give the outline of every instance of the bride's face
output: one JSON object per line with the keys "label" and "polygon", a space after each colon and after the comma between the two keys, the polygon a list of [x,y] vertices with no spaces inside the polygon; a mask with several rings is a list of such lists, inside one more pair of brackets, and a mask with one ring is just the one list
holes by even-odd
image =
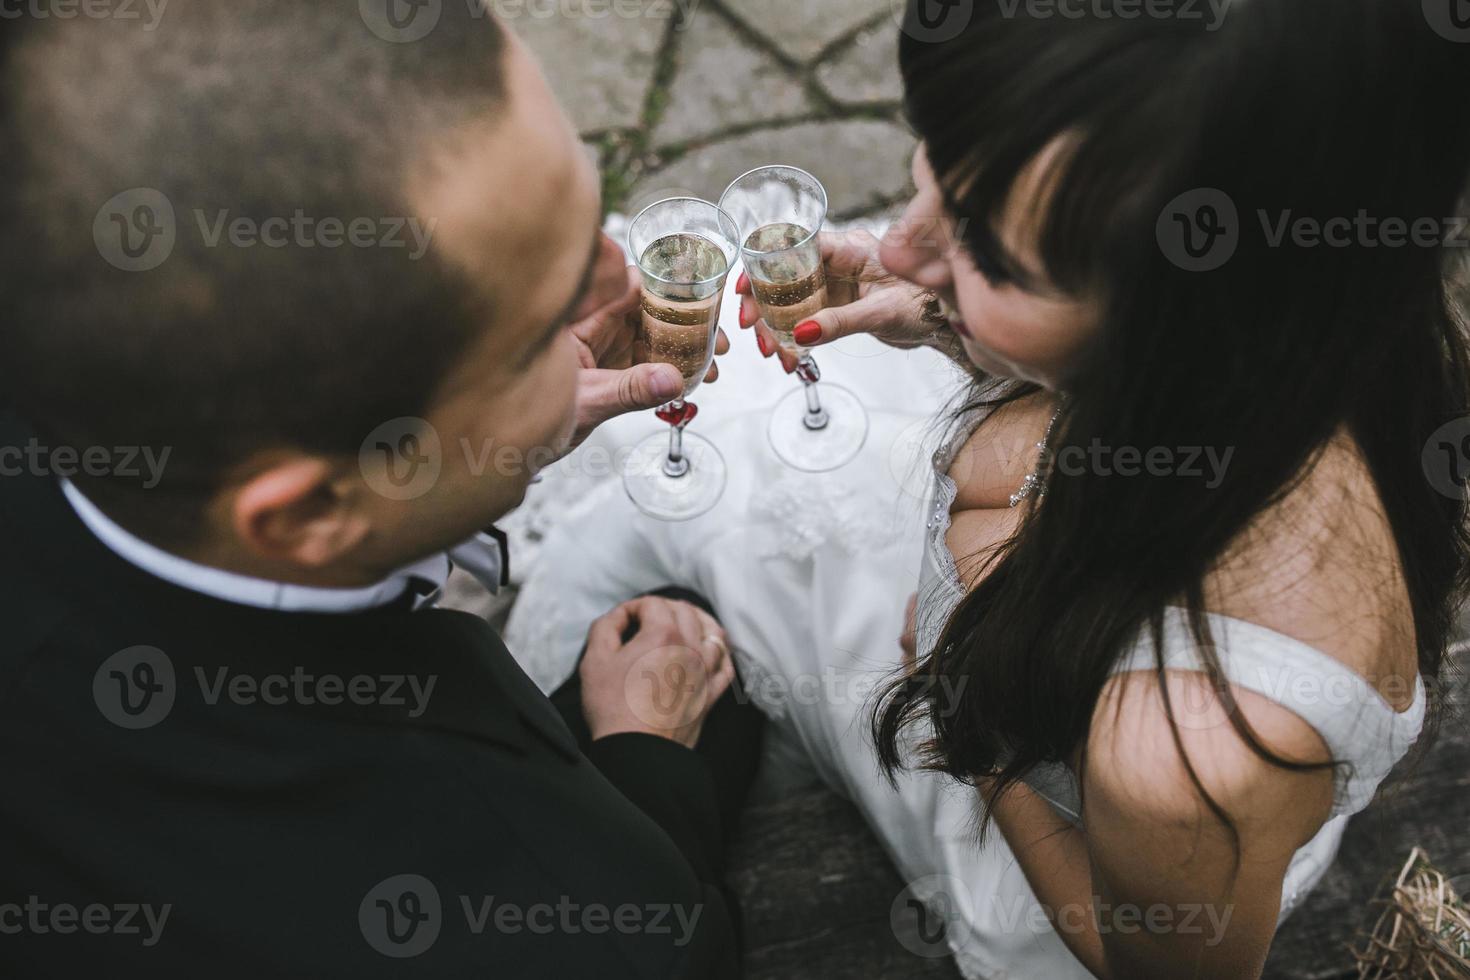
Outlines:
{"label": "bride's face", "polygon": [[1060,294],[1047,280],[1037,255],[1038,218],[1045,214],[1045,175],[1056,148],[1043,153],[1019,175],[997,232],[1012,261],[1026,273],[1026,282],[1011,282],[994,262],[972,255],[962,242],[964,229],[951,214],[922,144],[913,159],[913,175],[918,192],[903,216],[884,237],[880,259],[888,271],[938,295],[969,358],[987,373],[1039,383],[1054,389],[1065,386],[1097,321],[1096,304]]}

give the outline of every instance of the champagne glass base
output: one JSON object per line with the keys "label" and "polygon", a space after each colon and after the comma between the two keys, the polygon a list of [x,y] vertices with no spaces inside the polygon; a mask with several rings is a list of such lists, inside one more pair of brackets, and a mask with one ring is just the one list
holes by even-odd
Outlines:
{"label": "champagne glass base", "polygon": [[821,404],[826,416],[826,425],[815,429],[810,427],[805,391],[802,387],[793,391],[779,401],[771,417],[768,433],[772,448],[784,464],[803,472],[825,472],[837,469],[854,459],[865,443],[869,429],[867,412],[856,395],[846,388],[822,381],[817,388]]}
{"label": "champagne glass base", "polygon": [[634,447],[623,468],[623,484],[629,497],[641,512],[656,519],[673,522],[689,520],[707,513],[720,499],[727,483],[727,467],[722,455],[708,439],[686,431],[683,435],[683,453],[689,465],[683,476],[669,476],[665,469],[669,448],[668,429],[644,439]]}

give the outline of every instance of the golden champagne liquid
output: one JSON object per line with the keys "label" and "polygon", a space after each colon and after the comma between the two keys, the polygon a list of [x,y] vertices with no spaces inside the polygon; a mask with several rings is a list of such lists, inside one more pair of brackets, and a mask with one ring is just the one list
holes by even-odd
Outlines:
{"label": "golden champagne liquid", "polygon": [[[812,317],[827,305],[827,284],[819,253],[814,242],[801,252],[759,259],[748,258],[746,263],[752,290],[764,319],[784,349],[800,353],[804,349],[795,343],[792,334],[796,326]],[[812,237],[808,230],[796,224],[775,223],[760,227],[747,238],[744,247],[752,252],[767,253],[791,249]]]}
{"label": "golden champagne liquid", "polygon": [[[702,236],[685,233],[660,238],[646,248],[639,266],[656,280],[645,276],[640,325],[635,340],[635,363],[669,363],[678,368],[684,380],[684,396],[690,394],[703,380],[713,358],[713,340],[720,310],[721,290],[708,281],[722,276],[729,268],[724,252]],[[711,292],[700,298],[700,292]]]}

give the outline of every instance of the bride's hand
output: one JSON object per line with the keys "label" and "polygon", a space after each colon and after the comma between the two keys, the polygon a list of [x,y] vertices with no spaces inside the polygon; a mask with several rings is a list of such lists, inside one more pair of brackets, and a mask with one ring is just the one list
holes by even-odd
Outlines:
{"label": "bride's hand", "polygon": [[[825,233],[818,236],[828,285],[828,306],[797,327],[816,325],[801,336],[802,346],[817,347],[854,333],[868,333],[898,350],[942,343],[949,331],[943,330],[930,293],[889,274],[878,261],[879,239],[864,230],[845,233]],[[768,357],[778,353],[789,374],[798,357],[782,349],[760,315],[747,274],[742,274],[736,288],[742,299],[739,322],[743,328],[755,327],[763,354]]]}

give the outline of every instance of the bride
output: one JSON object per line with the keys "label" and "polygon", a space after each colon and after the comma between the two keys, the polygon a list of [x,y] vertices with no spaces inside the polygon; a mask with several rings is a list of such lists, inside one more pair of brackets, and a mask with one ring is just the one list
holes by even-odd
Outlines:
{"label": "bride", "polygon": [[[1445,297],[1444,216],[1456,213],[1470,164],[1470,116],[1460,92],[1470,48],[1441,35],[1417,5],[1390,0],[1251,0],[1234,4],[1217,30],[1176,16],[1123,17],[1106,1],[1069,17],[980,5],[952,38],[910,18],[900,51],[908,115],[922,143],[912,166],[917,196],[881,242],[862,234],[824,236],[832,305],[799,332],[810,345],[879,341],[899,351],[881,372],[853,359],[854,386],[874,410],[874,438],[856,463],[824,478],[784,474],[764,446],[755,414],[707,428],[731,461],[727,498],[712,514],[683,526],[639,520],[611,495],[552,534],[511,630],[540,630],[566,671],[594,610],[669,581],[703,591],[725,622],[752,696],[772,714],[774,753],[803,763],[859,806],[920,899],[947,922],[947,947],[969,977],[1258,977],[1276,929],[1330,864],[1345,824],[1434,720],[1439,669],[1467,566],[1463,500],[1430,471],[1445,463],[1436,430],[1467,414],[1467,347]],[[892,464],[909,426],[901,407],[939,403],[935,349],[966,371],[960,405],[943,416],[931,487],[919,507]],[[741,324],[766,334],[743,280]]]}

